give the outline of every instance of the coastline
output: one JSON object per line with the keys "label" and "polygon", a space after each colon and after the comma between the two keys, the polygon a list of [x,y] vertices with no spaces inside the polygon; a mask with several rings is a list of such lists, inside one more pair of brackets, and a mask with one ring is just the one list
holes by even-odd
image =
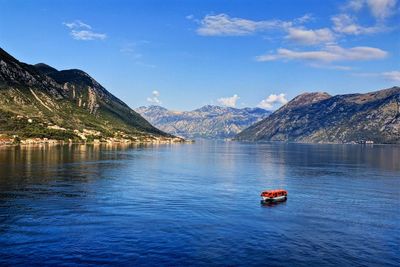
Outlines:
{"label": "coastline", "polygon": [[178,137],[159,137],[152,136],[144,138],[131,139],[109,138],[100,140],[96,139],[92,141],[78,141],[68,140],[70,141],[52,139],[44,138],[34,138],[22,139],[17,141],[13,138],[5,139],[0,140],[0,147],[11,146],[18,146],[41,145],[78,145],[84,145],[109,144],[113,145],[124,144],[129,145],[162,144],[187,144],[194,143],[194,140],[188,140]]}

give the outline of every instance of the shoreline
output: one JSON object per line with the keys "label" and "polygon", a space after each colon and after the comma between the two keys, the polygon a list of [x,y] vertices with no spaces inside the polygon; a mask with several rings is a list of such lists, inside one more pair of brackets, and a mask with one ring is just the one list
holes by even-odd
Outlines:
{"label": "shoreline", "polygon": [[143,140],[139,141],[140,140],[119,139],[115,140],[95,141],[91,141],[85,142],[86,141],[79,142],[69,141],[41,138],[36,138],[20,140],[19,142],[11,141],[6,141],[0,142],[0,147],[22,146],[41,145],[147,145],[170,144],[187,144],[194,143],[194,140],[187,140],[182,138],[176,137],[171,138],[164,138],[147,140]]}
{"label": "shoreline", "polygon": [[[185,139],[173,138],[172,140],[168,140],[140,141],[118,141],[82,142],[72,142],[56,140],[52,140],[37,142],[31,142],[9,143],[0,143],[0,147],[34,146],[41,145],[154,145],[177,144],[192,144],[197,142],[191,139]],[[233,142],[245,144],[273,144],[271,143],[280,144],[289,144],[312,145],[354,145],[370,147],[375,146],[400,146],[400,143],[375,143],[371,144],[355,143],[351,143],[317,142],[293,142],[275,141],[253,142],[234,140],[222,140],[224,142]],[[217,140],[211,139],[211,141],[221,141],[221,140]]]}
{"label": "shoreline", "polygon": [[294,144],[300,144],[321,145],[362,145],[366,146],[381,145],[400,145],[400,143],[380,143],[376,142],[372,143],[368,143],[354,142],[356,141],[350,142],[310,142],[282,141],[257,141],[237,140],[228,140],[231,142],[237,142],[245,144],[265,144],[269,143],[269,144],[273,143]]}

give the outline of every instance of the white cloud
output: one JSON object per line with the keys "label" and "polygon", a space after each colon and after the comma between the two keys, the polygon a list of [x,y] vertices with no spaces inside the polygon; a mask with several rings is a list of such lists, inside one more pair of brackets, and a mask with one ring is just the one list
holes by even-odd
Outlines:
{"label": "white cloud", "polygon": [[380,59],[387,57],[387,52],[378,48],[370,47],[363,47],[343,48],[337,45],[328,45],[323,48],[323,50],[305,51],[296,51],[282,48],[278,49],[275,54],[271,54],[263,55],[256,57],[256,60],[261,62],[265,61],[284,60],[301,60],[313,62],[318,62],[329,63],[337,61],[358,61]]}
{"label": "white cloud", "polygon": [[63,22],[63,26],[64,24],[67,28],[74,29],[80,28],[83,29],[91,29],[93,28],[89,25],[79,20],[76,20],[72,22]]}
{"label": "white cloud", "polygon": [[161,104],[160,98],[159,100],[160,95],[159,91],[155,90],[152,92],[152,96],[147,98],[147,101],[151,103],[159,105],[160,104]]}
{"label": "white cloud", "polygon": [[[308,29],[302,25],[314,19],[312,15],[308,14],[290,21],[285,21],[277,19],[265,20],[259,20],[259,21],[235,17],[231,17],[226,14],[222,13],[215,15],[207,15],[201,20],[195,19],[191,14],[186,18],[200,25],[196,31],[199,35],[206,36],[242,36],[271,31],[276,31],[286,33],[285,39],[304,45],[332,44],[343,34],[355,35],[366,34],[370,34],[384,31],[388,29],[383,23],[378,23],[374,26],[366,27],[357,24],[356,17],[345,13],[336,15],[331,18],[333,24],[332,28],[328,27],[316,29]],[[348,4],[352,10],[358,9],[360,5],[363,6],[367,0],[362,0],[362,3],[354,0]],[[388,0],[379,0],[382,1],[390,1]]]}
{"label": "white cloud", "polygon": [[376,32],[382,30],[382,27],[362,27],[356,24],[353,18],[348,15],[343,14],[332,17],[332,20],[334,24],[333,28],[335,32],[330,28],[310,29],[304,28],[303,24],[313,20],[312,16],[308,14],[290,21],[285,21],[276,19],[270,20],[261,20],[259,21],[247,19],[231,17],[223,13],[216,15],[206,15],[201,21],[197,20],[191,15],[187,16],[188,19],[194,21],[200,25],[196,32],[203,36],[242,36],[255,34],[257,33],[271,31],[286,32],[285,38],[289,40],[300,44],[307,45],[330,44],[334,42],[338,36],[336,33],[356,34]]}
{"label": "white cloud", "polygon": [[366,0],[351,0],[345,5],[345,9],[350,9],[354,11],[358,11],[362,9],[364,5],[364,1]]}
{"label": "white cloud", "polygon": [[302,44],[310,45],[323,43],[327,43],[331,42],[335,40],[335,37],[331,30],[327,28],[325,28],[314,30],[310,30],[302,28],[289,28],[288,30],[288,34],[286,38],[292,41]]}
{"label": "white cloud", "polygon": [[350,0],[344,7],[345,9],[349,9],[353,11],[359,11],[365,7],[367,7],[372,15],[378,20],[381,21],[391,16],[395,13],[396,8],[397,0]]}
{"label": "white cloud", "polygon": [[376,19],[381,20],[385,19],[393,14],[394,12],[397,0],[366,0],[367,4],[372,14]]}
{"label": "white cloud", "polygon": [[292,25],[292,22],[287,22],[279,20],[273,20],[255,21],[246,19],[238,18],[233,18],[224,13],[216,15],[207,15],[199,22],[200,26],[197,30],[197,34],[205,36],[240,36],[254,34],[255,32],[262,31],[270,29],[277,29],[289,27]]}
{"label": "white cloud", "polygon": [[102,33],[96,33],[91,31],[85,30],[73,30],[72,29],[71,34],[74,40],[103,40],[107,38],[107,35]]}
{"label": "white cloud", "polygon": [[333,23],[333,30],[338,33],[353,35],[368,34],[370,34],[380,32],[386,30],[386,29],[387,28],[382,25],[370,27],[364,27],[357,24],[356,21],[355,17],[351,16],[347,14],[340,14],[333,16],[331,19]]}
{"label": "white cloud", "polygon": [[217,99],[217,102],[221,105],[229,107],[235,107],[237,102],[240,98],[239,96],[235,94],[235,95],[231,96],[233,97],[229,97],[221,98]]}
{"label": "white cloud", "polygon": [[382,73],[383,77],[384,77],[389,80],[394,81],[400,82],[400,71],[391,71],[389,72],[384,72]]}
{"label": "white cloud", "polygon": [[352,70],[353,68],[349,66],[337,65],[332,65],[322,64],[314,62],[310,63],[309,65],[312,67],[316,68],[329,69],[333,70],[348,71]]}
{"label": "white cloud", "polygon": [[76,20],[72,22],[65,22],[62,24],[72,31],[70,33],[74,40],[82,40],[86,41],[91,40],[103,40],[107,38],[107,35],[103,33],[98,33],[91,31],[92,27],[89,25],[79,20]]}
{"label": "white cloud", "polygon": [[306,23],[310,21],[313,21],[314,20],[314,16],[313,18],[312,14],[306,14],[301,17],[294,19],[294,24],[301,24]]}
{"label": "white cloud", "polygon": [[272,108],[276,105],[283,105],[287,103],[288,101],[285,94],[282,93],[278,95],[276,94],[271,94],[265,99],[261,101],[258,105],[258,107],[266,109],[274,109]]}

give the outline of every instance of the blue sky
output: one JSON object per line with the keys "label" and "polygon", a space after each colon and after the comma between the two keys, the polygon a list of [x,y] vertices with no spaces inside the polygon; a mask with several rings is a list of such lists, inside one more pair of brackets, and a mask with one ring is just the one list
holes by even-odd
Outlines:
{"label": "blue sky", "polygon": [[169,1],[165,0],[129,1],[73,1],[46,1],[0,0],[0,46],[21,61],[32,63],[44,62],[58,69],[78,68],[86,71],[111,92],[134,108],[142,105],[157,104],[176,110],[190,110],[206,104],[220,104],[239,107],[258,106],[273,110],[302,92],[325,91],[331,94],[340,94],[372,91],[400,84],[400,13],[398,0],[362,0],[326,1],[315,0],[245,1],[231,0],[211,1],[205,0]]}

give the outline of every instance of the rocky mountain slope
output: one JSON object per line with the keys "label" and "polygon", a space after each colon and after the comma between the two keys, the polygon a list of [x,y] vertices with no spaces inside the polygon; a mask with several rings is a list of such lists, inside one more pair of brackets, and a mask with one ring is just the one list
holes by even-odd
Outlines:
{"label": "rocky mountain slope", "polygon": [[265,110],[260,108],[245,108],[241,109],[226,107],[208,105],[192,111],[187,111],[181,112],[171,111],[159,106],[139,107],[136,111],[158,128],[164,131],[172,134],[189,138],[229,138],[234,136],[242,130],[256,122],[268,116],[271,112]]}
{"label": "rocky mountain slope", "polygon": [[0,134],[4,136],[14,136],[18,134],[18,138],[49,138],[59,140],[80,140],[95,139],[102,140],[109,139],[130,141],[147,141],[173,138],[172,136],[161,131],[154,127],[142,117],[113,95],[86,73],[76,69],[59,71],[45,64],[30,65],[17,60],[0,48]]}
{"label": "rocky mountain slope", "polygon": [[306,93],[298,96],[275,112],[267,118],[246,129],[237,135],[236,139],[248,141],[278,141],[301,142],[328,142],[339,143],[358,142],[368,140],[374,141],[376,143],[400,143],[400,87],[394,87],[392,88],[364,94],[354,94],[330,96],[328,93]]}

